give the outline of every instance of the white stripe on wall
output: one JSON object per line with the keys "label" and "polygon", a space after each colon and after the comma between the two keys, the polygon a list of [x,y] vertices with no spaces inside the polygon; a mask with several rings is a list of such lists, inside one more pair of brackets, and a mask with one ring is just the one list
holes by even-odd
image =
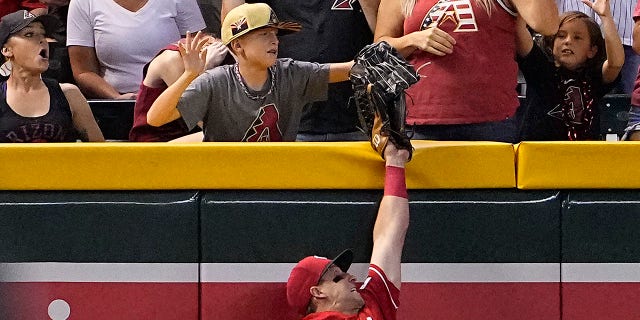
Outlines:
{"label": "white stripe on wall", "polygon": [[560,263],[433,263],[431,264],[404,264],[402,270],[403,281],[408,282],[444,282],[448,283],[455,282],[471,283],[476,282],[560,282]]}
{"label": "white stripe on wall", "polygon": [[[201,282],[209,283],[224,282],[252,283],[286,282],[294,263],[108,263],[70,263],[38,262],[36,263],[0,263],[0,282],[117,282],[150,283],[154,282],[167,283],[197,283],[199,278]],[[560,282],[561,273],[563,282],[640,282],[640,263],[565,263],[561,265],[557,263],[403,263],[403,282],[424,283],[515,283],[530,282],[555,283]],[[350,272],[360,280],[364,280],[369,264],[357,263],[352,265]]]}
{"label": "white stripe on wall", "polygon": [[201,271],[201,282],[286,282],[291,271],[295,264],[283,263],[203,263],[200,265]]}
{"label": "white stripe on wall", "polygon": [[[402,268],[402,282],[433,283],[441,282],[445,283],[496,282],[560,282],[560,263],[403,263]],[[294,264],[228,264],[202,263],[201,268],[201,282],[286,282]],[[364,279],[368,269],[368,264],[358,263],[353,265],[349,271],[360,280]]]}
{"label": "white stripe on wall", "polygon": [[604,264],[596,263],[562,263],[562,276],[563,282],[640,282],[640,263],[608,263]]}
{"label": "white stripe on wall", "polygon": [[140,282],[144,283],[155,282],[171,283],[175,282],[198,283],[198,263],[62,263],[46,262],[44,263],[0,263],[0,282]]}

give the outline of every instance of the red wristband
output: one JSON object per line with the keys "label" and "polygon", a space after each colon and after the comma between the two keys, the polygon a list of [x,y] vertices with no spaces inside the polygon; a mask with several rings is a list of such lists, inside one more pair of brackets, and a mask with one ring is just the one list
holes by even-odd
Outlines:
{"label": "red wristband", "polygon": [[384,196],[395,196],[404,198],[408,198],[405,176],[405,169],[403,168],[391,166],[386,166],[385,177]]}

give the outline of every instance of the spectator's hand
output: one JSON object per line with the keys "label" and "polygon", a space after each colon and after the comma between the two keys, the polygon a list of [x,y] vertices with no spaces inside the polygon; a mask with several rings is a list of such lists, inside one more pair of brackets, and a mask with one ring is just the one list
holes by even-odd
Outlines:
{"label": "spectator's hand", "polygon": [[611,12],[609,0],[593,0],[595,1],[587,0],[582,0],[583,3],[589,7],[597,14],[602,17],[605,16],[611,16]]}
{"label": "spectator's hand", "polygon": [[453,47],[456,43],[455,39],[445,31],[436,27],[431,27],[427,29],[413,33],[413,43],[416,48],[433,54],[438,56],[442,56],[453,53]]}
{"label": "spectator's hand", "polygon": [[202,32],[198,32],[193,38],[188,31],[186,37],[184,44],[183,42],[179,42],[179,51],[182,57],[185,71],[183,72],[196,76],[200,74],[204,71],[206,60],[207,48],[205,47],[209,40]]}
{"label": "spectator's hand", "polygon": [[216,39],[203,49],[207,50],[206,59],[206,63],[205,68],[206,70],[211,69],[220,65],[225,58],[228,52],[228,48],[224,45],[223,45],[221,41]]}
{"label": "spectator's hand", "polygon": [[137,96],[137,93],[125,93],[120,95],[116,97],[115,98],[115,99],[120,100],[135,100]]}

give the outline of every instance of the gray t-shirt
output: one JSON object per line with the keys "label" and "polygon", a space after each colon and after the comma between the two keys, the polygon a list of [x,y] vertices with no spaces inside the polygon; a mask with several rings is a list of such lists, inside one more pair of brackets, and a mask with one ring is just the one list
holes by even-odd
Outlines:
{"label": "gray t-shirt", "polygon": [[183,94],[177,107],[187,126],[192,130],[200,120],[204,122],[204,141],[254,142],[261,141],[295,141],[303,108],[307,103],[327,100],[329,73],[329,65],[296,61],[289,59],[278,59],[275,65],[269,68],[269,77],[262,91],[253,91],[244,85],[237,70],[237,64],[218,67],[204,73],[192,82]]}

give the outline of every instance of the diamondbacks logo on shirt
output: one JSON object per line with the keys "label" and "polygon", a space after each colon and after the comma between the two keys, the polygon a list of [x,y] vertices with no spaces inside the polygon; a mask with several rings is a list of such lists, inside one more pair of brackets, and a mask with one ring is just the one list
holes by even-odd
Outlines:
{"label": "diamondbacks logo on shirt", "polygon": [[469,32],[478,31],[477,23],[471,2],[471,0],[455,0],[451,1],[443,0],[435,4],[428,12],[424,18],[421,25],[420,30],[424,30],[431,27],[438,27],[442,29],[453,30],[453,32]]}
{"label": "diamondbacks logo on shirt", "polygon": [[282,141],[282,134],[278,125],[279,115],[277,108],[274,104],[269,104],[264,106],[258,111],[258,115],[246,132],[242,140],[244,142],[269,142]]}
{"label": "diamondbacks logo on shirt", "polygon": [[557,119],[562,120],[567,120],[567,122],[575,124],[582,124],[581,116],[584,109],[583,97],[581,92],[581,88],[576,86],[568,86],[566,90],[564,98],[563,103],[557,105],[555,108],[548,112],[548,115]]}
{"label": "diamondbacks logo on shirt", "polygon": [[354,0],[335,0],[334,4],[332,6],[331,10],[352,10],[354,9],[352,5],[352,4]]}
{"label": "diamondbacks logo on shirt", "polygon": [[593,89],[587,80],[583,80],[569,79],[560,81],[559,88],[564,94],[560,103],[556,105],[553,109],[547,112],[547,115],[562,122],[567,131],[567,138],[572,141],[589,139],[591,136],[591,132],[596,116],[595,99],[593,93]]}

